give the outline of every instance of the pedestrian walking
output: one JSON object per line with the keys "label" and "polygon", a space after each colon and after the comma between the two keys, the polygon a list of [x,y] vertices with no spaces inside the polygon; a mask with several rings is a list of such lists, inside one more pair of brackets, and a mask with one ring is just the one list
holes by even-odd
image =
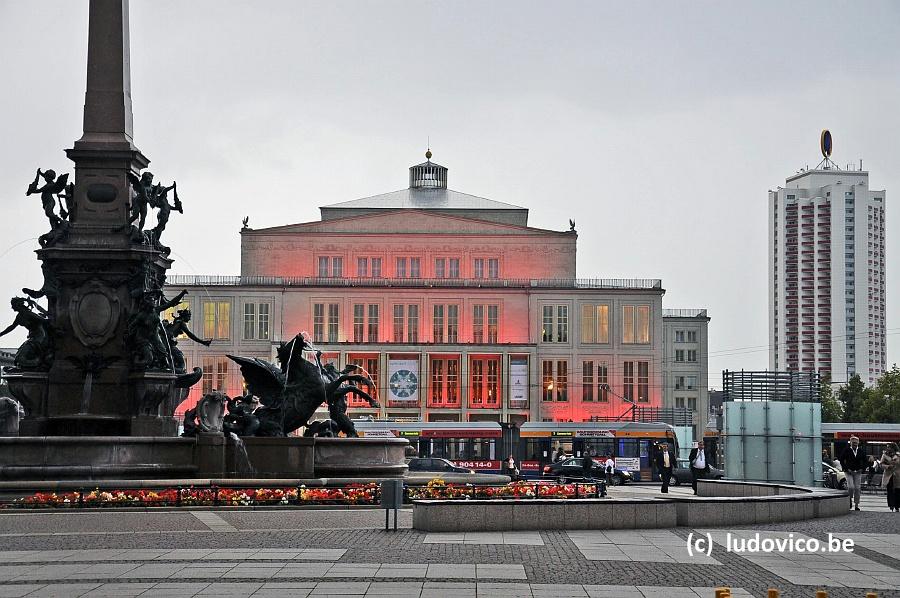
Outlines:
{"label": "pedestrian walking", "polygon": [[613,457],[609,456],[606,460],[604,466],[607,484],[607,486],[613,485],[613,476],[615,472],[615,461]]}
{"label": "pedestrian walking", "polygon": [[655,464],[662,482],[661,493],[668,493],[669,486],[673,471],[675,460],[674,454],[670,452],[667,443],[661,443],[658,450],[655,453]]}
{"label": "pedestrian walking", "polygon": [[514,458],[512,454],[510,454],[506,462],[506,470],[512,481],[517,481],[519,476],[519,471],[516,465]]}
{"label": "pedestrian walking", "polygon": [[583,453],[582,464],[582,476],[585,482],[593,481],[593,468],[594,464],[593,459],[588,450]]}
{"label": "pedestrian walking", "polygon": [[896,443],[890,443],[881,456],[880,463],[883,468],[882,481],[882,485],[886,490],[889,509],[894,512],[900,512],[900,478],[900,454]]}
{"label": "pedestrian walking", "polygon": [[703,440],[697,442],[695,448],[692,449],[689,456],[689,461],[692,478],[692,486],[694,494],[697,495],[697,480],[705,478],[710,468],[708,456],[705,450]]}
{"label": "pedestrian walking", "polygon": [[841,453],[839,459],[842,468],[846,475],[848,494],[850,498],[850,509],[858,511],[860,510],[859,504],[861,491],[862,473],[866,466],[866,459],[859,445],[860,443],[859,438],[855,436],[851,436],[849,444]]}

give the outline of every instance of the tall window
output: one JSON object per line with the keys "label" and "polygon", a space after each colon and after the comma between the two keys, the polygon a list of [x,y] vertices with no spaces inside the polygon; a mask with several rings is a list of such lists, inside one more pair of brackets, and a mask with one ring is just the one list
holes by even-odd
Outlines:
{"label": "tall window", "polygon": [[229,360],[223,356],[216,356],[204,355],[202,360],[203,372],[201,386],[203,394],[207,394],[217,390],[224,392],[228,392],[228,364]]}
{"label": "tall window", "polygon": [[[369,393],[372,397],[377,399],[378,379],[379,370],[378,365],[378,358],[373,356],[350,356],[349,363],[356,365],[365,369],[373,383],[372,385],[364,385],[364,390]],[[348,395],[350,407],[362,407],[369,408],[370,406],[365,400],[357,397],[354,392]]]}
{"label": "tall window", "polygon": [[420,258],[416,257],[412,257],[410,260],[410,270],[409,274],[410,278],[420,278],[421,274],[420,262]]}
{"label": "tall window", "polygon": [[690,362],[697,362],[698,360],[697,354],[697,350],[691,349],[687,351],[687,361]]}
{"label": "tall window", "polygon": [[637,402],[649,402],[649,362],[643,361],[638,362],[638,389]]}
{"label": "tall window", "polygon": [[554,318],[553,320],[554,308],[552,305],[544,305],[542,308],[542,342],[553,342],[553,328]]}
{"label": "tall window", "polygon": [[683,330],[676,330],[675,333],[675,341],[673,341],[677,343],[681,343],[685,342],[685,331]]}
{"label": "tall window", "polygon": [[474,278],[484,278],[484,259],[480,258],[476,258],[474,261]]}
{"label": "tall window", "polygon": [[267,303],[244,303],[244,333],[243,338],[246,340],[270,340],[270,305]]}
{"label": "tall window", "polygon": [[318,256],[318,277],[343,277],[343,258],[339,256],[330,257],[328,256]]}
{"label": "tall window", "polygon": [[404,337],[405,305],[398,304],[393,306],[393,342],[398,343],[403,342]]}
{"label": "tall window", "polygon": [[224,340],[230,338],[230,321],[231,305],[230,301],[203,301],[204,328],[204,337],[207,339]]}
{"label": "tall window", "polygon": [[627,400],[634,401],[634,362],[628,361],[624,362],[623,375],[623,397]]}
{"label": "tall window", "polygon": [[459,262],[459,258],[451,258],[448,260],[449,270],[449,278],[453,279],[457,279],[460,277]]}
{"label": "tall window", "polygon": [[695,330],[689,330],[687,331],[686,332],[686,338],[687,342],[697,342],[697,331]]}
{"label": "tall window", "polygon": [[646,344],[650,342],[650,307],[646,305],[625,305],[623,308],[623,343],[628,344]]}
{"label": "tall window", "polygon": [[363,278],[368,276],[368,258],[364,257],[357,257],[357,277]]}
{"label": "tall window", "polygon": [[396,260],[396,266],[395,270],[396,274],[396,278],[407,278],[407,259],[404,257],[397,257]]}
{"label": "tall window", "polygon": [[458,343],[459,323],[459,305],[447,305],[447,343]]}
{"label": "tall window", "polygon": [[379,257],[372,257],[371,260],[371,276],[374,278],[380,278],[382,275],[382,259]]}
{"label": "tall window", "polygon": [[568,401],[568,362],[564,360],[558,360],[556,363],[556,401]]}
{"label": "tall window", "polygon": [[433,305],[433,343],[444,343],[444,332],[445,328],[444,315],[445,305]]}
{"label": "tall window", "polygon": [[495,258],[488,259],[488,278],[495,279],[499,278],[499,260]]}
{"label": "tall window", "polygon": [[499,408],[500,397],[499,370],[499,358],[491,357],[476,357],[471,359],[471,384],[470,407]]}
{"label": "tall window", "polygon": [[343,261],[342,257],[332,257],[332,277],[343,277]]}
{"label": "tall window", "polygon": [[435,258],[435,277],[440,279],[445,278],[446,274],[445,272],[446,262],[445,258]]}
{"label": "tall window", "polygon": [[629,400],[639,402],[649,402],[649,362],[645,361],[625,361],[623,371],[624,371],[623,380],[623,396]]}
{"label": "tall window", "polygon": [[568,342],[568,305],[557,305],[557,317],[556,328],[557,332],[556,337],[556,342],[561,343]]}
{"label": "tall window", "polygon": [[331,303],[328,307],[328,343],[337,343],[339,334],[339,304],[335,303]]}
{"label": "tall window", "polygon": [[582,304],[582,318],[581,327],[582,343],[588,344],[595,343],[600,343],[604,344],[609,342],[609,305]]}
{"label": "tall window", "polygon": [[499,310],[499,305],[488,305],[487,307],[488,333],[487,342],[495,345],[498,341],[498,332]]}
{"label": "tall window", "polygon": [[459,323],[459,306],[454,304],[449,305],[433,305],[433,342],[438,343],[458,343]]}
{"label": "tall window", "polygon": [[582,382],[582,400],[586,402],[594,402],[594,361],[583,361]]}
{"label": "tall window", "polygon": [[459,408],[459,356],[450,357],[434,357],[430,358],[431,368],[431,387],[430,406],[450,408]]}
{"label": "tall window", "polygon": [[376,304],[368,304],[368,323],[367,338],[368,342],[373,343],[378,342],[379,312],[379,306]]}
{"label": "tall window", "polygon": [[598,400],[601,402],[609,402],[609,381],[608,362],[603,361],[598,364],[597,370]]}
{"label": "tall window", "polygon": [[554,385],[554,363],[550,360],[544,360],[542,363],[542,401],[553,401]]}
{"label": "tall window", "polygon": [[473,305],[473,343],[484,343],[484,305]]}
{"label": "tall window", "polygon": [[549,342],[564,343],[568,342],[568,305],[544,305],[542,308],[542,342]]}
{"label": "tall window", "polygon": [[686,361],[684,357],[685,351],[681,349],[677,349],[676,351],[675,349],[675,362],[678,363]]}
{"label": "tall window", "polygon": [[320,343],[324,341],[325,311],[325,304],[317,303],[313,307],[313,338],[314,342]]}
{"label": "tall window", "polygon": [[407,314],[407,343],[418,343],[419,319],[419,306],[415,304],[408,305]]}
{"label": "tall window", "polygon": [[326,256],[319,256],[318,259],[318,276],[323,278],[328,277],[329,273],[329,264],[330,258]]}
{"label": "tall window", "polygon": [[361,304],[353,304],[353,341],[356,343],[361,343],[364,341],[365,319],[365,305]]}

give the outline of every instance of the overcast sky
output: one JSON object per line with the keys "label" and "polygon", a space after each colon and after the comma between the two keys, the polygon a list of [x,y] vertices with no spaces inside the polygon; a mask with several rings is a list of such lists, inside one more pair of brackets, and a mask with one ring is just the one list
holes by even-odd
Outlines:
{"label": "overcast sky", "polygon": [[[665,307],[705,307],[710,312],[710,386],[719,386],[722,369],[764,369],[767,365],[766,193],[802,167],[819,163],[818,138],[822,127],[833,131],[835,161],[842,165],[864,159],[872,189],[886,189],[889,207],[900,194],[900,76],[900,4],[891,2],[840,3],[825,2],[433,2],[261,2],[131,0],[131,49],[135,144],[153,161],[150,168],[163,183],[176,179],[186,214],[173,214],[167,232],[178,274],[238,274],[239,228],[244,214],[256,228],[318,219],[318,206],[407,187],[408,166],[421,161],[430,135],[433,160],[448,167],[450,188],[530,208],[532,226],[565,230],[574,217],[579,231],[578,276],[663,279]],[[87,0],[0,1],[0,264],[0,298],[42,284],[33,252],[47,225],[38,198],[23,196],[36,167],[72,171],[64,152],[81,134],[87,43]],[[887,208],[887,282],[889,365],[898,360],[900,341],[897,215]],[[14,315],[0,304],[0,328]],[[14,346],[24,337],[9,334],[0,346]]]}

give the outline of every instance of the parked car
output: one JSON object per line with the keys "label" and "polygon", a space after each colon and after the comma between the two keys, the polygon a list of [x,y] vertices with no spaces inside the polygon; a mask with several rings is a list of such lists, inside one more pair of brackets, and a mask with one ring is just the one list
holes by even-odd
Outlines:
{"label": "parked car", "polygon": [[476,473],[474,470],[457,466],[448,460],[441,458],[412,458],[407,462],[408,468],[410,472],[433,472],[456,473]]}
{"label": "parked car", "polygon": [[[673,471],[671,482],[674,485],[678,485],[682,483],[688,484],[692,482],[692,475],[687,461],[681,461]],[[707,475],[707,479],[724,479],[725,471],[711,466]]]}
{"label": "parked car", "polygon": [[[583,459],[580,457],[570,457],[545,466],[544,466],[542,474],[544,478],[556,478],[561,484],[572,480],[584,480]],[[612,479],[612,485],[620,485],[634,481],[631,472],[615,469]],[[605,472],[604,463],[596,459],[593,459],[593,465],[591,470],[591,474],[594,479],[605,479]]]}
{"label": "parked car", "polygon": [[839,468],[827,463],[823,463],[823,480],[825,487],[845,490],[847,486],[846,474]]}

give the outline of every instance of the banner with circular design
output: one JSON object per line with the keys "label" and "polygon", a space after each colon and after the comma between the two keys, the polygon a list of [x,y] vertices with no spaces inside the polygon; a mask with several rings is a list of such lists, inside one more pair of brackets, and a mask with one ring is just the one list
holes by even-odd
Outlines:
{"label": "banner with circular design", "polygon": [[418,389],[419,385],[418,370],[419,363],[417,359],[388,359],[388,392],[392,401],[401,401],[418,402]]}

